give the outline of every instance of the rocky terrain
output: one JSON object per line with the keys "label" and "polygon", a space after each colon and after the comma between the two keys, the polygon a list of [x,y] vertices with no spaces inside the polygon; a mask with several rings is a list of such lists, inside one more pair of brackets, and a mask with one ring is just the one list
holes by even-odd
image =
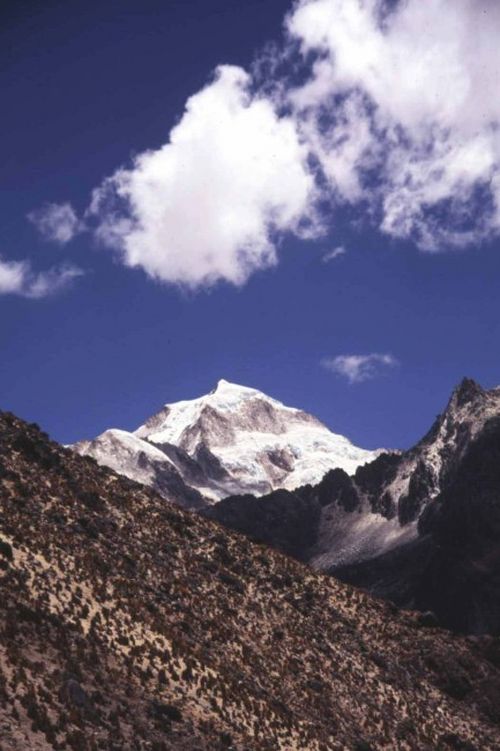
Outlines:
{"label": "rocky terrain", "polygon": [[442,625],[471,633],[500,632],[500,389],[484,390],[472,380],[464,379],[454,392],[443,414],[438,417],[428,434],[412,449],[405,452],[380,455],[372,462],[358,468],[352,477],[340,469],[329,472],[319,484],[306,486],[289,493],[283,490],[258,499],[250,496],[228,498],[204,513],[228,526],[337,576],[406,607],[433,610]]}
{"label": "rocky terrain", "polygon": [[78,453],[94,457],[98,462],[130,478],[153,488],[167,499],[187,508],[202,508],[230,495],[246,493],[259,496],[279,488],[293,489],[304,484],[319,482],[328,470],[338,467],[352,473],[358,466],[374,459],[379,452],[359,449],[343,436],[335,434],[314,417],[300,410],[288,407],[257,390],[220,380],[212,392],[196,399],[166,405],[133,433],[115,429],[108,430],[91,441],[81,441],[73,446]]}
{"label": "rocky terrain", "polygon": [[433,610],[443,625],[469,633],[500,633],[500,415],[488,421],[477,438],[472,442],[441,491],[420,516],[418,524],[419,536],[414,542],[402,546],[391,553],[337,570],[336,575],[347,581],[356,582],[378,595],[388,597],[398,604],[411,603],[414,607]]}
{"label": "rocky terrain", "polygon": [[237,535],[208,520],[166,502],[160,495],[49,441],[39,429],[5,413],[0,415],[0,751],[45,751],[49,749],[153,751],[279,751],[367,751],[371,749],[492,751],[500,747],[500,643],[495,637],[457,637],[435,627],[432,617],[398,609]]}

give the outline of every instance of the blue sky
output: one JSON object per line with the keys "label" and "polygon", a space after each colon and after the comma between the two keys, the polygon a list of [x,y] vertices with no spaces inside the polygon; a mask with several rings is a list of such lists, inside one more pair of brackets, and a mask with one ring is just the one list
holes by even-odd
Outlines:
{"label": "blue sky", "polygon": [[[340,71],[342,46],[351,33],[347,19],[342,38],[319,39],[310,16],[295,14],[292,27],[313,56],[320,45],[322,61],[335,49],[335,71],[327,71],[332,88],[342,72],[342,98],[349,80],[349,104],[338,117],[339,93],[332,89],[328,105],[318,99],[320,74],[304,71],[316,85],[296,93],[294,108],[277,93],[277,81],[297,91],[297,82],[275,73],[270,94],[257,73],[252,81],[267,109],[254,109],[270,139],[253,141],[252,120],[244,142],[250,156],[270,147],[283,181],[267,170],[265,158],[254,180],[234,183],[218,140],[209,152],[225,165],[220,173],[182,138],[190,123],[182,119],[186,100],[202,90],[217,94],[217,102],[238,93],[232,108],[246,115],[257,100],[241,100],[241,86],[221,74],[213,85],[213,70],[222,63],[250,71],[269,40],[281,46],[267,54],[291,72],[294,50],[281,31],[290,2],[213,0],[174,2],[77,2],[2,4],[0,84],[3,95],[1,161],[2,260],[10,265],[10,291],[0,295],[0,405],[40,425],[62,443],[95,435],[109,426],[133,428],[165,402],[204,394],[221,377],[261,389],[285,402],[306,409],[363,447],[408,446],[425,432],[460,377],[470,375],[489,387],[500,383],[498,282],[500,259],[493,190],[467,214],[479,186],[488,192],[498,174],[487,130],[478,141],[477,123],[468,120],[478,101],[436,109],[439,96],[431,100],[424,120],[447,131],[439,152],[415,160],[419,144],[410,152],[389,145],[390,134],[404,127],[415,144],[423,129],[404,81],[388,101],[366,73]],[[175,195],[176,216],[151,228],[147,248],[138,235],[120,235],[121,249],[111,248],[98,233],[111,216],[106,206],[69,243],[48,242],[26,216],[50,203],[71,205],[78,222],[86,222],[91,193],[124,164],[133,178],[142,177],[131,158],[150,149],[160,170],[160,203],[168,195],[162,169],[193,163],[200,171],[182,173],[183,202]],[[308,147],[333,136],[317,123],[326,113],[349,132],[343,137],[350,150],[329,154],[321,177],[313,180],[300,151],[307,131]],[[395,364],[376,363],[370,377],[357,383],[321,364],[348,355],[364,356],[390,354]],[[380,62],[382,74],[393,77],[404,29],[423,22],[417,15],[399,20]],[[210,216],[234,194],[235,228],[222,257],[217,254],[225,239]],[[252,228],[252,256],[243,269],[235,249],[248,196]],[[356,0],[316,0],[314,11],[336,17]],[[170,129],[178,123],[181,146],[160,163],[160,147],[168,142]],[[140,181],[131,185],[150,223],[151,195]],[[200,178],[206,169],[214,202],[200,209]],[[198,98],[193,122],[206,124],[211,100]],[[359,97],[361,89],[382,114],[374,121]],[[412,194],[398,176],[411,164]],[[373,158],[375,143],[388,159],[383,168]],[[327,197],[315,193],[328,179],[336,182]],[[126,266],[124,242],[137,260],[137,268]],[[192,225],[197,230],[176,247],[177,236]],[[61,278],[61,269],[81,269],[81,277]],[[310,238],[300,229],[305,219],[316,225]],[[341,246],[346,251],[325,263],[324,255]],[[468,2],[458,0],[464,14],[454,20],[467,23]],[[301,140],[293,140],[285,125],[301,130]],[[319,147],[306,164],[325,156]]]}

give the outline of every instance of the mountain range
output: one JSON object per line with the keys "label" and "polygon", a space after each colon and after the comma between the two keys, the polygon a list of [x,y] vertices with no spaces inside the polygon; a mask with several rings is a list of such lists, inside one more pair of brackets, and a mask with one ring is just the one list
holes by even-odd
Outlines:
{"label": "mountain range", "polygon": [[131,478],[155,488],[166,497],[311,565],[405,607],[432,610],[441,624],[470,633],[500,632],[500,476],[497,469],[497,444],[500,433],[500,388],[485,390],[471,379],[463,379],[425,437],[408,451],[367,451],[354,447],[347,438],[332,433],[315,418],[302,411],[285,406],[258,391],[221,381],[213,392],[199,399],[168,405],[133,433],[110,429],[93,441],[76,444],[75,449]]}
{"label": "mountain range", "polygon": [[418,612],[403,611],[235,533],[206,518],[168,502],[156,492],[53,442],[35,425],[28,425],[10,414],[0,412],[0,746],[3,751],[377,751],[392,749],[404,751],[494,751],[500,747],[500,644],[498,638],[453,636]]}

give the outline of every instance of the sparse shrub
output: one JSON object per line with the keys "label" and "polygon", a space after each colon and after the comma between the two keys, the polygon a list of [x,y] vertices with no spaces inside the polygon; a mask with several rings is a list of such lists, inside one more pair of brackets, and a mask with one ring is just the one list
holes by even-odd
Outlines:
{"label": "sparse shrub", "polygon": [[396,736],[398,740],[410,740],[415,733],[415,727],[414,723],[411,718],[407,717],[399,722],[396,732]]}
{"label": "sparse shrub", "polygon": [[439,739],[439,743],[438,747],[439,751],[451,750],[456,751],[478,751],[477,747],[471,743],[463,740],[455,733],[449,733],[442,735]]}
{"label": "sparse shrub", "polygon": [[382,669],[387,670],[389,666],[387,660],[385,656],[378,652],[372,652],[370,656],[372,660],[378,667]]}
{"label": "sparse shrub", "polygon": [[103,502],[98,493],[94,491],[79,490],[78,495],[78,500],[84,505],[88,508],[95,511],[102,511],[104,507]]}
{"label": "sparse shrub", "polygon": [[0,553],[3,557],[9,561],[13,561],[13,553],[12,546],[7,542],[3,540],[0,540]]}
{"label": "sparse shrub", "polygon": [[241,580],[228,573],[223,571],[219,573],[219,578],[221,581],[229,586],[240,594],[245,594],[245,586]]}
{"label": "sparse shrub", "polygon": [[179,708],[173,705],[156,701],[150,705],[150,714],[154,720],[157,726],[162,732],[169,733],[171,730],[171,726],[172,722],[182,722],[182,714]]}
{"label": "sparse shrub", "polygon": [[372,745],[367,741],[363,739],[359,739],[354,742],[353,747],[353,751],[374,751],[374,749]]}
{"label": "sparse shrub", "polygon": [[158,683],[161,685],[165,685],[167,682],[167,678],[165,670],[163,668],[158,671]]}
{"label": "sparse shrub", "polygon": [[229,552],[225,546],[219,546],[213,551],[214,558],[218,560],[222,565],[229,566],[233,561],[233,556]]}

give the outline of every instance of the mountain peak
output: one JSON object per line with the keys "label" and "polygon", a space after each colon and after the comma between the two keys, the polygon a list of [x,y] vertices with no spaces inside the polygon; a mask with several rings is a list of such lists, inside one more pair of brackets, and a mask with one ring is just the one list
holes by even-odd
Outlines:
{"label": "mountain peak", "polygon": [[258,393],[256,389],[246,386],[239,384],[234,383],[222,378],[217,381],[216,386],[210,391],[210,395],[230,392],[234,394],[241,393],[245,394],[252,393]]}
{"label": "mountain peak", "polygon": [[454,390],[452,396],[452,401],[459,407],[474,400],[478,396],[484,393],[483,388],[474,380],[465,376]]}
{"label": "mountain peak", "polygon": [[[197,398],[167,404],[130,435],[122,431],[111,446],[106,433],[92,441],[78,444],[75,448],[82,453],[89,453],[102,463],[132,478],[153,486],[169,497],[169,489],[165,488],[176,470],[182,481],[210,502],[232,495],[250,493],[261,495],[279,488],[293,489],[303,485],[316,483],[330,470],[338,467],[353,473],[358,466],[374,458],[379,452],[369,451],[356,447],[344,436],[335,434],[313,416],[296,408],[290,407],[254,388],[233,383],[221,378],[211,392]],[[164,461],[157,458],[163,451]],[[161,484],[159,478],[167,478]]]}
{"label": "mountain peak", "polygon": [[229,381],[223,378],[222,378],[217,381],[217,382],[216,386],[214,390],[216,390],[228,388],[235,388],[239,389],[248,388],[246,387]]}

